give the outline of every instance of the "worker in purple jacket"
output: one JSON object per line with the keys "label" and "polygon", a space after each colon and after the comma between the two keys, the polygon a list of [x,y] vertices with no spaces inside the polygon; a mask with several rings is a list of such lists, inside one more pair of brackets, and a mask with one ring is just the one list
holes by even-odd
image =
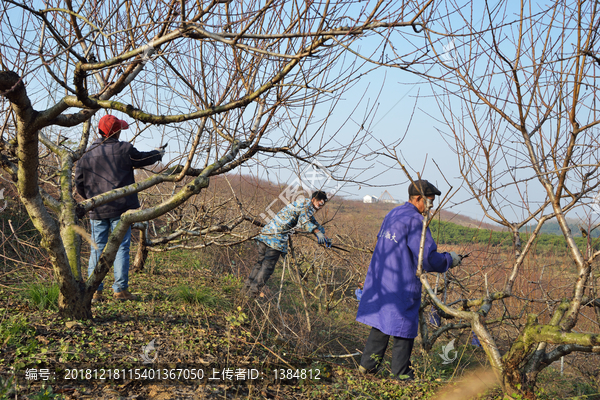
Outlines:
{"label": "worker in purple jacket", "polygon": [[[409,201],[395,208],[386,215],[379,232],[377,242],[364,283],[363,293],[358,309],[356,320],[372,327],[361,360],[359,371],[363,373],[376,372],[379,368],[386,350],[390,336],[394,337],[391,372],[396,377],[403,379],[414,379],[414,373],[411,367],[410,358],[414,341],[418,331],[418,314],[421,301],[421,283],[416,274],[424,214],[428,200],[432,203],[437,195],[442,194],[435,186],[425,180],[417,180],[409,186]],[[442,273],[459,264],[462,258],[454,252],[446,253],[437,253],[437,247],[427,227],[423,257],[423,271]]]}

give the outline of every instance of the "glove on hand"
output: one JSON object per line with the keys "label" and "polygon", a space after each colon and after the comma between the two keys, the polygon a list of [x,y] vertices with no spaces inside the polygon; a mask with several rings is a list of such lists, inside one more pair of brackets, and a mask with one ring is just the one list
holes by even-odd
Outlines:
{"label": "glove on hand", "polygon": [[453,268],[459,265],[461,265],[460,264],[462,260],[462,256],[459,255],[455,252],[450,252],[449,254],[451,255],[452,259],[452,263],[451,268]]}
{"label": "glove on hand", "polygon": [[318,244],[322,245],[326,245],[331,242],[330,241],[321,231],[318,231],[314,234],[316,235]]}

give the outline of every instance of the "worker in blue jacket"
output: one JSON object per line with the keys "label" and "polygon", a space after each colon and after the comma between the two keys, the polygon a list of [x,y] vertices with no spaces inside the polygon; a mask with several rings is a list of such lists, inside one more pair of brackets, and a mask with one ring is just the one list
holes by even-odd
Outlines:
{"label": "worker in blue jacket", "polygon": [[322,191],[315,191],[309,199],[298,200],[287,205],[274,216],[263,228],[257,238],[259,258],[246,281],[244,287],[248,297],[256,297],[274,271],[276,263],[281,255],[287,254],[289,236],[297,228],[314,234],[319,244],[330,246],[331,242],[325,235],[325,230],[313,217],[314,213],[323,208],[327,201],[327,194]]}
{"label": "worker in blue jacket", "polygon": [[[359,305],[356,320],[372,327],[361,360],[359,371],[364,373],[377,371],[385,353],[390,336],[394,337],[391,371],[393,375],[402,379],[414,379],[414,373],[411,367],[410,358],[414,341],[418,331],[418,314],[421,301],[421,283],[416,274],[426,201],[433,203],[435,196],[442,194],[434,185],[425,180],[417,180],[409,186],[409,201],[389,212],[384,219],[365,280],[362,297]],[[423,257],[423,271],[442,273],[459,264],[462,257],[454,253],[439,253],[430,232],[427,227]]]}

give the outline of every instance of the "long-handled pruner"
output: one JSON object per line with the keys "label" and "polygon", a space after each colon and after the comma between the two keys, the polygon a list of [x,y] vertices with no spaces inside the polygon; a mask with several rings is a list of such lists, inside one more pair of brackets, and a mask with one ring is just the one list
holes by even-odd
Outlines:
{"label": "long-handled pruner", "polygon": [[350,252],[350,251],[339,246],[335,245],[332,244],[330,247],[336,249],[346,252]]}
{"label": "long-handled pruner", "polygon": [[325,246],[326,248],[330,248],[343,251],[346,252],[350,252],[350,251],[339,246],[332,244],[328,246],[326,244]]}

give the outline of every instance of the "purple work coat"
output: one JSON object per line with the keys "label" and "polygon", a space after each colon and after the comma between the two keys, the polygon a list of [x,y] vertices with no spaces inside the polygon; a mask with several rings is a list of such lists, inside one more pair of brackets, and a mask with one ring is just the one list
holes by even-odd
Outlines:
{"label": "purple work coat", "polygon": [[[418,313],[421,301],[422,284],[416,276],[423,217],[415,206],[408,202],[389,211],[384,219],[379,233],[377,242],[364,283],[363,292],[359,305],[356,320],[367,325],[377,328],[385,334],[409,339],[417,337],[418,327]],[[436,244],[427,228],[424,251],[423,270],[430,272],[446,272],[452,264],[452,256],[448,253],[438,253]]]}

